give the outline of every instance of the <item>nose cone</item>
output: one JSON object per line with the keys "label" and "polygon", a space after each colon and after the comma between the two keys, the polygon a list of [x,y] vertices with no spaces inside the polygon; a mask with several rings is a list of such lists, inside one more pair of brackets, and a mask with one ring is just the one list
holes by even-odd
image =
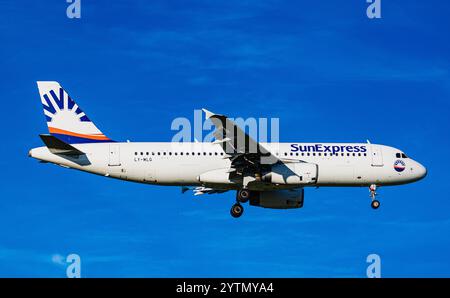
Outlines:
{"label": "nose cone", "polygon": [[419,163],[418,162],[415,170],[415,174],[418,180],[422,179],[427,175],[427,171],[426,167],[425,167]]}

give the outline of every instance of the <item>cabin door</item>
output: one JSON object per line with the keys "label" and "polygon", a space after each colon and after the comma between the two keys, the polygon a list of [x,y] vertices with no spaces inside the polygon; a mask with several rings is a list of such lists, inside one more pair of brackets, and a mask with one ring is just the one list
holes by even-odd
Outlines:
{"label": "cabin door", "polygon": [[372,145],[371,147],[372,165],[373,166],[383,166],[383,160],[382,151],[380,146]]}
{"label": "cabin door", "polygon": [[109,166],[119,166],[121,165],[120,160],[120,145],[118,144],[110,144],[109,147]]}

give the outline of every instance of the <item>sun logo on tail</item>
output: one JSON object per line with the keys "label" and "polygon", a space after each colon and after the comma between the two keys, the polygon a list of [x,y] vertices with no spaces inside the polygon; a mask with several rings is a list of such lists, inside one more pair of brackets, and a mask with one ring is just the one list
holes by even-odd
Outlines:
{"label": "sun logo on tail", "polygon": [[104,135],[78,105],[69,95],[58,82],[52,81],[39,81],[37,82],[41,100],[48,127],[49,133],[63,141],[70,144],[81,143],[104,142],[114,142]]}
{"label": "sun logo on tail", "polygon": [[70,111],[77,120],[84,122],[90,122],[90,120],[66,92],[61,88],[59,88],[59,95],[56,94],[54,90],[50,90],[48,93],[43,95],[43,99],[46,101],[41,104],[43,104],[44,112],[47,122],[51,122],[55,116],[62,111]]}

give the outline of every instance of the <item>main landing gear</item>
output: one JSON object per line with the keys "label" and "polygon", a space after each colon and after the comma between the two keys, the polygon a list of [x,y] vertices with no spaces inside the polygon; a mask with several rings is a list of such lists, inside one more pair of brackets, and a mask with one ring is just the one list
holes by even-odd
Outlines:
{"label": "main landing gear", "polygon": [[243,205],[242,207],[241,203],[247,203],[250,198],[251,193],[250,192],[248,189],[242,189],[238,191],[237,190],[236,198],[236,202],[232,207],[230,211],[231,215],[235,218],[237,218],[241,216],[243,214],[244,210]]}
{"label": "main landing gear", "polygon": [[374,209],[378,209],[380,205],[380,202],[377,200],[376,199],[377,194],[376,192],[377,186],[375,184],[371,184],[369,188],[371,200],[372,200],[371,205],[372,208]]}
{"label": "main landing gear", "polygon": [[237,196],[236,198],[237,202],[244,203],[246,203],[250,198],[250,191],[246,189],[242,189],[237,192]]}
{"label": "main landing gear", "polygon": [[241,216],[243,214],[244,210],[243,206],[239,203],[235,203],[232,207],[230,211],[230,215],[231,213],[232,217],[237,218]]}

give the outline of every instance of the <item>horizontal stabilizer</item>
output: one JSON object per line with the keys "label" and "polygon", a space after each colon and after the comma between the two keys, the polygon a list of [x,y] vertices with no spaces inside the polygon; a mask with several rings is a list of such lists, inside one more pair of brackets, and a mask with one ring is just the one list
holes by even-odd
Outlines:
{"label": "horizontal stabilizer", "polygon": [[49,151],[55,154],[74,155],[81,155],[85,154],[85,153],[77,149],[71,145],[62,141],[54,136],[45,134],[41,134],[40,136],[45,145],[48,147]]}

